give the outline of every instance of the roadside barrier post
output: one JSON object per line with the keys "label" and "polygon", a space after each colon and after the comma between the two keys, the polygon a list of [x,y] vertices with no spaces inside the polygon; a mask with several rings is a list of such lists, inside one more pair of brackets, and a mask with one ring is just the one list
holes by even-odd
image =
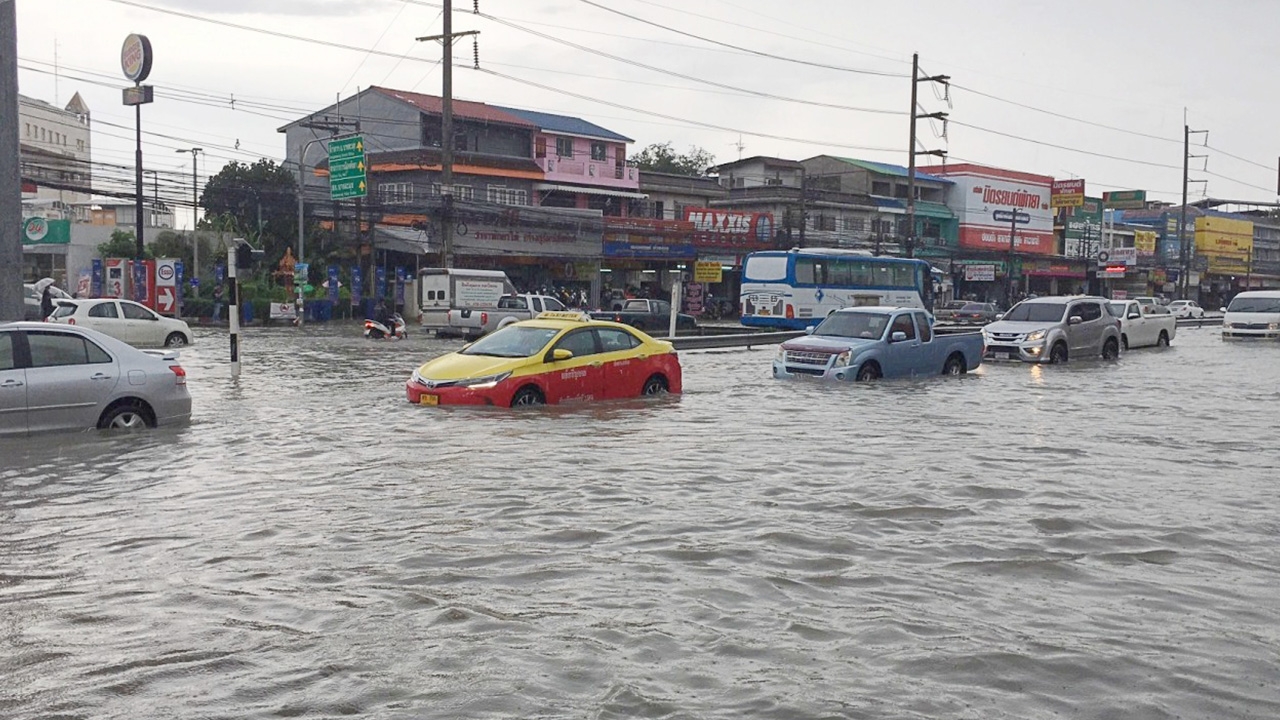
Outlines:
{"label": "roadside barrier post", "polygon": [[672,284],[671,310],[669,324],[669,333],[668,337],[675,337],[677,328],[677,318],[681,308],[682,288],[682,275],[677,275]]}
{"label": "roadside barrier post", "polygon": [[233,379],[238,378],[240,374],[239,345],[238,339],[240,324],[237,270],[237,251],[242,240],[237,237],[228,248],[227,269],[229,289],[229,313],[231,375]]}

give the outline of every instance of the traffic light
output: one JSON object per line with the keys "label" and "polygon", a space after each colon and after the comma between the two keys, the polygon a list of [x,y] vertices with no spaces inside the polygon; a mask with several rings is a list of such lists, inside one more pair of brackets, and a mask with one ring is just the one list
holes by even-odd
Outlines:
{"label": "traffic light", "polygon": [[252,268],[264,255],[264,250],[254,248],[246,241],[240,240],[235,252],[236,256],[236,268],[242,270],[247,270]]}

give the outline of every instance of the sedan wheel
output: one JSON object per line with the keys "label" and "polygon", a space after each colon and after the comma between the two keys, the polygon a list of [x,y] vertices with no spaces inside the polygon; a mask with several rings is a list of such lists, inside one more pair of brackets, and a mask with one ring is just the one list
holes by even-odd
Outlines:
{"label": "sedan wheel", "polygon": [[179,332],[173,332],[168,335],[164,344],[167,347],[179,347],[186,346],[188,342],[185,336]]}
{"label": "sedan wheel", "polygon": [[152,426],[144,409],[135,405],[123,405],[114,408],[104,415],[99,424],[99,428],[109,430],[139,430],[148,428]]}

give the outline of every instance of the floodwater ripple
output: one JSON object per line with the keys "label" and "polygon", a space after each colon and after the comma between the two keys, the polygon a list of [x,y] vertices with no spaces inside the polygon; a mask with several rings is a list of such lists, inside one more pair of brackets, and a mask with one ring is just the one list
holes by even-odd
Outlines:
{"label": "floodwater ripple", "polygon": [[684,352],[684,396],[527,411],[412,407],[403,401],[403,383],[413,366],[458,344],[415,336],[402,343],[366,343],[349,326],[249,330],[243,339],[244,377],[233,383],[226,370],[226,337],[205,330],[184,354],[197,413],[189,427],[121,437],[92,433],[0,443],[0,711],[5,718],[397,718],[1107,718],[1280,717],[1279,485],[1280,453],[1274,441],[1280,348],[1222,343],[1211,329],[1182,331],[1171,349],[1129,352],[1118,363],[1073,363],[1064,367],[986,366],[966,377],[856,385],[772,381],[767,370],[772,350]]}

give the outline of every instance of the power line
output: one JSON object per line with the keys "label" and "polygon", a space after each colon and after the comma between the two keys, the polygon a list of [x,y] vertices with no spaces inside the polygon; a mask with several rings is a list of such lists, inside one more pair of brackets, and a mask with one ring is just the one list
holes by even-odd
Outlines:
{"label": "power line", "polygon": [[1054,117],[1104,129],[1136,136],[1180,145],[1182,141],[1175,139],[1127,129],[1088,120],[1040,108],[987,93],[959,84],[952,84],[954,88],[1000,102]]}

